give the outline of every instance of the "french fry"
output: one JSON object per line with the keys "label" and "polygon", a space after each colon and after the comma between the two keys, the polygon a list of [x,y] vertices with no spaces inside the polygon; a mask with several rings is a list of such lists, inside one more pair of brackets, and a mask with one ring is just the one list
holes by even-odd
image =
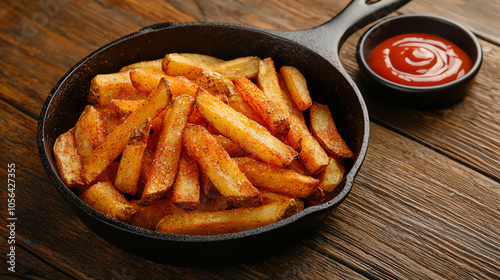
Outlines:
{"label": "french fry", "polygon": [[101,74],[94,77],[91,82],[89,98],[89,102],[95,104],[100,104],[101,106],[105,106],[109,105],[112,99],[145,99],[146,94],[137,90],[133,85],[130,79],[130,75],[128,71],[120,72],[109,74]]}
{"label": "french fry", "polygon": [[226,210],[203,212],[185,212],[178,215],[167,215],[161,219],[157,226],[156,230],[160,232],[194,235],[206,235],[230,233],[247,230],[267,225],[285,218],[295,213],[296,209],[293,199],[289,199],[255,207],[245,207]]}
{"label": "french fry", "polygon": [[182,140],[184,148],[189,155],[198,162],[200,167],[220,193],[234,206],[253,206],[261,204],[261,200],[258,191],[242,173],[238,168],[237,164],[232,160],[226,151],[222,148],[214,137],[203,127],[196,125],[192,125],[184,130]]}
{"label": "french fry", "polygon": [[292,170],[282,168],[266,163],[258,161],[249,157],[234,158],[234,159],[242,173],[249,179],[251,183],[259,188],[288,195],[292,197],[299,197],[304,198],[309,196],[314,188],[319,184],[319,180],[312,177],[302,175]]}
{"label": "french fry", "polygon": [[79,155],[80,155],[82,162],[93,153],[94,149],[101,144],[104,140],[106,136],[106,130],[100,114],[93,105],[87,105],[81,115],[79,119],[75,125],[73,131],[75,138],[75,144]]}
{"label": "french fry", "polygon": [[252,108],[264,121],[275,137],[285,137],[288,133],[290,129],[290,124],[288,114],[278,105],[276,101],[271,99],[259,89],[259,87],[250,80],[243,77],[235,80],[234,83],[235,89]]}
{"label": "french fry", "polygon": [[142,162],[141,160],[140,176],[140,180],[144,181],[145,182],[147,181],[151,174],[153,163],[155,152],[150,149],[147,146],[143,153]]}
{"label": "french fry", "polygon": [[137,90],[148,93],[152,91],[158,84],[159,81],[163,78],[167,79],[170,84],[173,97],[174,97],[186,94],[195,97],[198,90],[199,86],[182,77],[173,77],[165,75],[163,72],[158,72],[146,69],[135,69],[130,72],[130,78],[133,85]]}
{"label": "french fry", "polygon": [[260,190],[261,196],[263,200],[263,204],[267,204],[285,200],[286,201],[291,199],[296,209],[295,208],[294,212],[298,212],[304,209],[305,205],[303,201],[299,198],[293,197],[291,197],[287,195],[269,191],[265,190]]}
{"label": "french fry", "polygon": [[214,137],[229,155],[231,157],[239,157],[246,156],[247,154],[237,143],[226,137],[222,135],[213,135]]}
{"label": "french fry", "polygon": [[302,74],[297,68],[290,66],[284,66],[280,68],[280,72],[284,79],[293,100],[300,110],[303,111],[307,109],[312,105],[312,101],[307,85],[306,80]]}
{"label": "french fry", "polygon": [[223,94],[221,95],[229,96],[234,90],[234,85],[232,81],[227,78],[227,77],[208,68],[203,68],[194,80],[195,83],[214,95]]}
{"label": "french fry", "polygon": [[349,148],[339,133],[336,126],[328,106],[323,104],[315,103],[311,107],[309,112],[310,120],[311,131],[314,136],[323,147],[328,152],[334,155],[344,158],[354,158],[354,154]]}
{"label": "french fry", "polygon": [[[257,82],[261,90],[267,95],[269,99],[273,100],[282,107],[283,99],[283,95],[282,91],[277,74],[272,58],[269,57],[265,59],[259,61],[259,71],[257,79]],[[287,114],[286,110],[284,113]]]}
{"label": "french fry", "polygon": [[108,165],[122,153],[123,149],[131,136],[137,128],[149,118],[153,118],[167,106],[171,97],[171,92],[167,81],[162,79],[155,90],[149,95],[144,103],[125,119],[125,121],[115,129],[112,133],[107,135],[104,141],[93,151],[92,155],[87,157],[84,161],[82,173],[86,183],[89,184],[97,178],[101,172],[105,170]]}
{"label": "french fry", "polygon": [[161,65],[163,59],[156,59],[158,60],[145,61],[134,63],[121,68],[119,72],[124,72],[139,68],[142,69],[152,70],[153,71],[163,73],[162,67],[162,63]]}
{"label": "french fry", "polygon": [[184,76],[190,80],[194,80],[200,75],[202,70],[204,69],[205,65],[197,61],[191,59],[178,53],[170,53],[165,56],[162,62],[162,68],[165,74],[169,76]]}
{"label": "french fry", "polygon": [[265,123],[262,119],[250,106],[237,91],[232,91],[228,97],[228,102],[227,104],[236,111],[242,114],[248,118],[256,122],[265,127]]}
{"label": "french fry", "polygon": [[196,61],[201,64],[206,66],[210,66],[218,64],[224,62],[224,60],[211,56],[202,54],[194,53],[180,53],[181,56],[186,57],[192,60]]}
{"label": "french fry", "polygon": [[311,175],[317,174],[320,172],[327,166],[329,161],[327,153],[313,136],[309,130],[304,119],[303,113],[298,108],[291,98],[289,93],[284,83],[284,79],[279,75],[279,82],[283,91],[282,99],[282,103],[289,113],[289,118],[291,127],[286,139],[290,146],[299,152],[299,159],[306,170]]}
{"label": "french fry", "polygon": [[221,62],[211,66],[211,69],[225,76],[230,80],[233,81],[240,77],[244,77],[250,79],[256,78],[258,74],[259,70],[259,66],[260,58],[253,56],[246,57],[242,57],[227,61]]}
{"label": "french fry", "polygon": [[67,131],[59,136],[56,140],[53,149],[54,154],[58,169],[61,177],[64,183],[69,187],[79,187],[85,185],[85,184],[81,176],[82,168],[80,160],[74,140],[73,132]]}
{"label": "french fry", "polygon": [[195,210],[199,207],[200,203],[200,180],[199,176],[198,165],[196,161],[189,156],[184,152],[181,154],[181,158],[179,166],[179,170],[173,187],[172,194],[172,200],[175,205],[180,208],[186,210]]}
{"label": "french fry", "polygon": [[229,106],[218,100],[210,94],[202,90],[198,95],[196,105],[199,111],[207,120],[211,124],[223,135],[234,141],[246,151],[253,154],[263,161],[271,163],[282,167],[286,166],[296,157],[297,153],[291,148],[273,136],[262,126],[239,113]]}
{"label": "french fry", "polygon": [[152,205],[148,206],[137,206],[137,213],[132,216],[130,221],[132,225],[151,230],[155,230],[158,223],[165,215],[176,215],[185,211],[175,206],[172,201],[170,197],[161,200]]}
{"label": "french fry", "polygon": [[138,183],[140,178],[140,174],[144,150],[146,149],[150,128],[149,120],[146,120],[136,131],[130,138],[122,153],[121,159],[116,173],[116,177],[114,181],[114,185],[116,189],[123,193],[131,195],[135,195],[138,190]]}
{"label": "french fry", "polygon": [[119,118],[125,118],[138,108],[143,102],[144,104],[144,100],[133,100],[117,99],[113,99],[110,104],[107,108],[111,114],[112,114]]}
{"label": "french fry", "polygon": [[99,182],[91,186],[80,195],[80,199],[96,210],[112,218],[123,222],[128,223],[133,215],[137,212],[135,205],[125,199],[125,198],[120,192],[116,190],[111,182],[106,181],[104,182]]}
{"label": "french fry", "polygon": [[335,157],[330,157],[329,164],[325,169],[319,176],[318,179],[320,180],[319,187],[326,192],[332,192],[335,188],[341,181],[343,178],[345,171],[344,167],[340,161],[340,160]]}
{"label": "french fry", "polygon": [[187,124],[187,119],[193,110],[195,101],[190,95],[182,95],[173,99],[171,104],[164,117],[160,137],[156,149],[151,173],[145,186],[141,198],[140,204],[144,206],[153,204],[160,199],[170,190],[174,183],[178,171],[182,145],[181,146],[182,132]]}

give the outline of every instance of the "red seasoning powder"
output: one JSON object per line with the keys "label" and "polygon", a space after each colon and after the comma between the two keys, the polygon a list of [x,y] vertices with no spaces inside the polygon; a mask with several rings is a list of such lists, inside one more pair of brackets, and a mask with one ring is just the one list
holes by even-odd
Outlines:
{"label": "red seasoning powder", "polygon": [[393,37],[379,44],[371,53],[368,61],[371,69],[380,76],[395,83],[412,86],[434,86],[444,84],[455,80],[465,75],[472,67],[471,59],[465,52],[453,43],[441,37],[432,34],[416,33],[409,33]]}

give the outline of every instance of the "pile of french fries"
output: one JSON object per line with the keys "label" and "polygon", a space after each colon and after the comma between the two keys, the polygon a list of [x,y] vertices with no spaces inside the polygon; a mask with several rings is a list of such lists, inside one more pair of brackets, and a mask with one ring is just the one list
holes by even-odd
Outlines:
{"label": "pile of french fries", "polygon": [[[251,229],[273,223],[300,211],[310,205],[321,203],[335,188],[344,176],[344,159],[355,157],[338,132],[328,106],[312,102],[305,78],[297,68],[283,65],[277,72],[272,58],[242,57],[226,61],[208,55],[185,53],[169,53],[162,59],[141,62],[126,66],[116,73],[97,75],[92,80],[89,95],[89,102],[74,127],[57,138],[53,150],[61,178],[88,205],[111,218],[143,228],[170,233],[192,235],[208,235],[229,233]],[[309,113],[309,124],[305,122],[304,113]]]}

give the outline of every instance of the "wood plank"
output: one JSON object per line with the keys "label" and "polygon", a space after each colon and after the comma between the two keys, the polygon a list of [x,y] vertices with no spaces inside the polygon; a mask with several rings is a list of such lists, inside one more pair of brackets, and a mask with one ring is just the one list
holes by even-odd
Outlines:
{"label": "wood plank", "polygon": [[465,167],[430,149],[423,148],[418,144],[373,123],[369,151],[352,192],[346,200],[321,228],[319,234],[306,241],[308,245],[335,260],[343,260],[348,267],[355,267],[359,273],[370,279],[491,279],[500,274],[500,237],[498,233],[500,229],[500,184]]}
{"label": "wood plank", "polygon": [[355,56],[356,45],[365,28],[348,39],[341,52],[341,61],[362,92],[367,102],[370,115],[374,121],[390,128],[438,151],[496,180],[500,180],[500,119],[500,84],[497,77],[500,70],[500,47],[481,40],[484,51],[484,57],[483,64],[473,83],[470,93],[463,101],[452,107],[438,110],[419,110],[407,109],[396,106],[379,97],[373,88],[368,88],[360,76],[359,69]]}
{"label": "wood plank", "polygon": [[497,45],[500,45],[500,17],[498,16],[500,13],[500,6],[497,0],[476,0],[472,1],[468,0],[445,0],[441,1],[423,0],[412,1],[401,9],[399,11],[403,13],[418,13],[438,15],[445,17],[460,23],[482,38]]}

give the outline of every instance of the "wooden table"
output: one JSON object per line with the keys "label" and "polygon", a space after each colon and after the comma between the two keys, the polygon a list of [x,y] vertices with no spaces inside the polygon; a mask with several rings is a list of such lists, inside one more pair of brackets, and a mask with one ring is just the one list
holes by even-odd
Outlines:
{"label": "wooden table", "polygon": [[[98,47],[148,25],[166,21],[183,22],[203,21],[241,23],[279,30],[296,30],[314,27],[332,18],[347,5],[348,0],[331,1],[323,0],[300,1],[288,0],[250,1],[223,0],[205,1],[186,0],[176,1],[81,1],[59,0],[22,1],[2,0],[0,4],[0,144],[1,212],[3,224],[0,228],[2,255],[0,278],[5,279],[326,279],[500,279],[500,38],[500,5],[498,0],[415,0],[392,14],[421,13],[445,16],[466,26],[479,37],[484,51],[484,62],[469,95],[456,106],[438,110],[411,110],[392,106],[376,97],[358,78],[358,66],[355,59],[355,46],[364,29],[351,36],[341,51],[342,62],[359,86],[367,101],[371,118],[371,136],[368,154],[350,195],[337,211],[331,214],[317,231],[299,242],[275,254],[253,262],[231,266],[203,268],[181,267],[151,262],[131,255],[107,243],[83,225],[62,199],[50,182],[38,157],[36,132],[38,116],[43,103],[53,86],[69,68]],[[8,215],[8,174],[15,173],[15,216]],[[11,245],[7,241],[15,239],[15,273],[8,271]],[[6,225],[10,217],[17,218],[14,231]]]}

